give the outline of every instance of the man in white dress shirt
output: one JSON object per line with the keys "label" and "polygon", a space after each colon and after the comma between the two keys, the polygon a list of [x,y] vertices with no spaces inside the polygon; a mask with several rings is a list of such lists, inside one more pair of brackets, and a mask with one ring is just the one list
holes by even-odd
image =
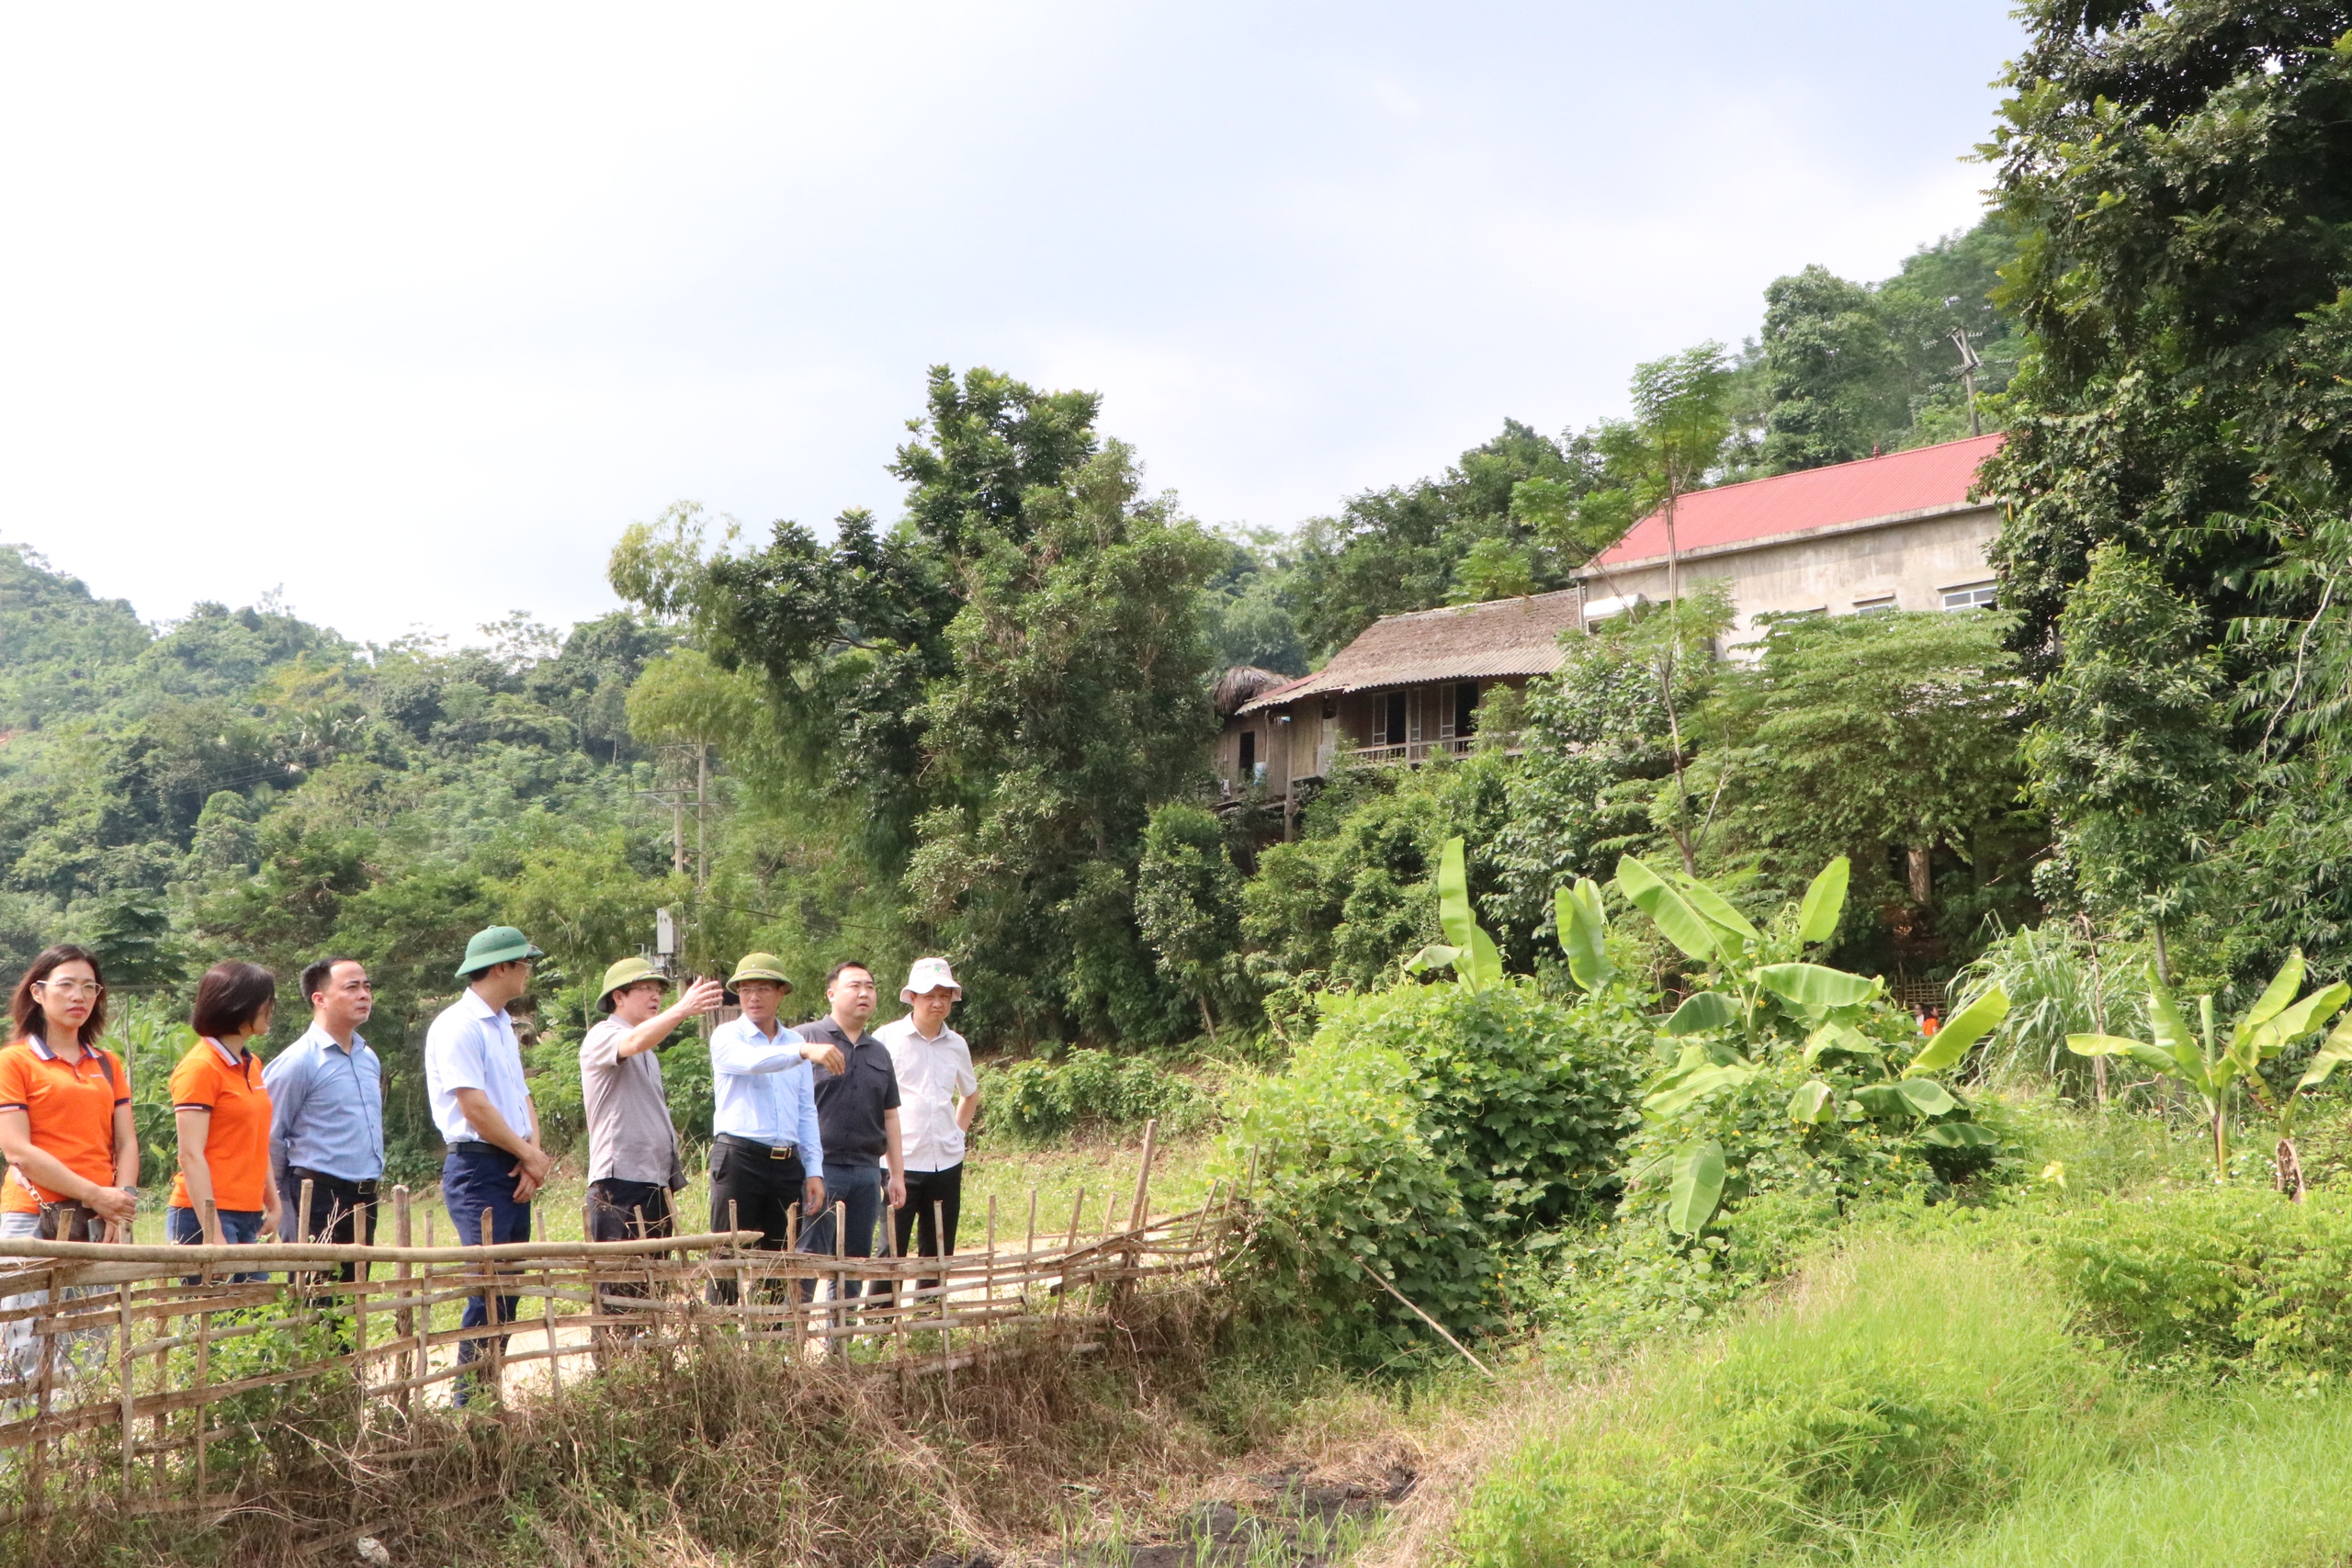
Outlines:
{"label": "man in white dress shirt", "polygon": [[[526,1085],[509,1006],[528,992],[532,962],[544,954],[518,929],[502,926],[486,929],[471,938],[457,975],[469,987],[430,1027],[424,1050],[430,1110],[447,1147],[442,1176],[445,1204],[461,1245],[507,1244],[530,1240],[531,1201],[548,1175],[551,1160],[539,1145],[535,1108]],[[491,1304],[480,1296],[469,1298],[460,1323],[465,1329],[481,1328],[492,1322]],[[484,1340],[468,1337],[458,1345],[460,1364],[480,1359]],[[496,1323],[513,1321],[518,1298],[495,1298]],[[452,1386],[455,1403],[465,1404],[469,1381],[461,1378]],[[483,1236],[485,1213],[491,1235]]]}
{"label": "man in white dress shirt", "polygon": [[897,1252],[906,1257],[910,1232],[918,1234],[920,1256],[953,1255],[960,1206],[960,1189],[967,1134],[980,1100],[967,1041],[946,1023],[961,992],[945,958],[927,957],[915,961],[901,996],[910,1012],[876,1031],[876,1037],[889,1050],[899,1079],[900,1129],[904,1160],[906,1201],[896,1215]]}
{"label": "man in white dress shirt", "polygon": [[[714,1093],[714,1138],[710,1155],[712,1230],[759,1229],[762,1250],[781,1250],[786,1244],[796,1201],[812,1217],[824,1206],[823,1152],[808,1062],[820,1060],[832,1071],[842,1071],[845,1062],[837,1046],[807,1041],[777,1021],[779,1002],[792,988],[773,953],[744,954],[727,984],[740,1003],[742,1015],[715,1028],[710,1037]],[[731,1303],[736,1300],[734,1280],[719,1278],[711,1284],[711,1300]]]}

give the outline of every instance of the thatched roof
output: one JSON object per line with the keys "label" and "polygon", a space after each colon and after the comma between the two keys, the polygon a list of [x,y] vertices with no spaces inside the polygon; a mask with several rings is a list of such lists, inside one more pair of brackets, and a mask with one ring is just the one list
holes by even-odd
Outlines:
{"label": "thatched roof", "polygon": [[1559,635],[1579,626],[1578,592],[1572,589],[1532,596],[1388,616],[1374,623],[1315,674],[1262,692],[1239,706],[1238,713],[1261,711],[1311,695],[1461,680],[1546,674],[1558,668],[1564,657]]}
{"label": "thatched roof", "polygon": [[1259,667],[1239,666],[1227,669],[1217,677],[1212,691],[1213,703],[1219,716],[1229,716],[1243,705],[1271,688],[1287,683],[1295,678]]}

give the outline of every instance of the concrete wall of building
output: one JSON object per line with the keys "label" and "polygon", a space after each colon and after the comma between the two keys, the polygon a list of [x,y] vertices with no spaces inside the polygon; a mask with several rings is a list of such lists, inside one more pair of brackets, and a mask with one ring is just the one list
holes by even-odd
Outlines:
{"label": "concrete wall of building", "polygon": [[[1736,645],[1760,636],[1753,618],[1770,613],[1822,612],[1842,615],[1873,609],[1937,610],[1947,608],[1945,594],[1992,581],[1985,553],[1999,526],[1996,509],[1987,507],[1686,559],[1680,568],[1686,589],[1706,580],[1728,580],[1736,621],[1727,642]],[[1640,594],[1657,602],[1667,598],[1667,569],[1659,564],[1594,578],[1588,582],[1589,600]]]}

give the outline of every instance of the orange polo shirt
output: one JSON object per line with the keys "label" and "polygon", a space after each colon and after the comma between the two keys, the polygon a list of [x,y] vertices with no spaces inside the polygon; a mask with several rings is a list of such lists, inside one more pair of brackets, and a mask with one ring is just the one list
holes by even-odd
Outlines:
{"label": "orange polo shirt", "polygon": [[[205,1037],[185,1055],[171,1077],[170,1094],[175,1108],[206,1109],[210,1114],[203,1153],[211,1176],[215,1208],[226,1212],[262,1212],[265,1208],[265,1189],[269,1177],[268,1142],[273,1108],[259,1061],[249,1051],[237,1058],[217,1042]],[[169,1201],[171,1208],[192,1208],[185,1175],[175,1177]]]}
{"label": "orange polo shirt", "polygon": [[[105,1187],[114,1185],[113,1119],[116,1106],[129,1103],[129,1077],[119,1058],[107,1050],[85,1050],[79,1061],[70,1065],[51,1051],[45,1043],[23,1037],[0,1050],[0,1109],[17,1109],[28,1112],[33,1144],[86,1179]],[[41,1203],[65,1201],[65,1195],[34,1185],[13,1166],[0,1190],[0,1212],[37,1213]]]}

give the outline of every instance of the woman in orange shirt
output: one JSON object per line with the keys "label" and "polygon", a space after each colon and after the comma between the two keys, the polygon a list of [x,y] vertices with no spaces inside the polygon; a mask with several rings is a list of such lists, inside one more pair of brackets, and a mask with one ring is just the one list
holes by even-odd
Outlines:
{"label": "woman in orange shirt", "polygon": [[273,1108],[258,1060],[249,1046],[270,1029],[277,986],[271,972],[250,963],[225,961],[210,968],[199,981],[191,1021],[199,1038],[175,1068],[170,1086],[178,1138],[180,1172],[174,1182],[167,1216],[167,1234],[175,1244],[253,1244],[266,1234],[282,1234],[279,1194],[270,1177],[268,1144]]}
{"label": "woman in orange shirt", "polygon": [[[0,1238],[34,1236],[68,1240],[127,1240],[135,1207],[139,1161],[128,1077],[119,1058],[96,1045],[105,1027],[105,989],[95,955],[78,947],[61,944],[40,953],[17,984],[11,1003],[16,1039],[0,1051],[0,1152],[9,1163],[0,1186]],[[21,1377],[37,1376],[42,1351],[27,1318],[0,1325],[0,1342]],[[69,1366],[102,1358],[102,1335],[85,1345],[64,1347]],[[43,1303],[47,1292],[34,1292],[0,1303],[10,1307]]]}
{"label": "woman in orange shirt", "polygon": [[0,1193],[0,1235],[31,1235],[67,1240],[127,1239],[135,1206],[139,1164],[128,1077],[119,1058],[96,1044],[105,1027],[105,990],[94,955],[76,946],[55,946],[38,955],[16,988],[12,1003],[16,1039],[0,1053],[0,1150],[11,1168]]}

